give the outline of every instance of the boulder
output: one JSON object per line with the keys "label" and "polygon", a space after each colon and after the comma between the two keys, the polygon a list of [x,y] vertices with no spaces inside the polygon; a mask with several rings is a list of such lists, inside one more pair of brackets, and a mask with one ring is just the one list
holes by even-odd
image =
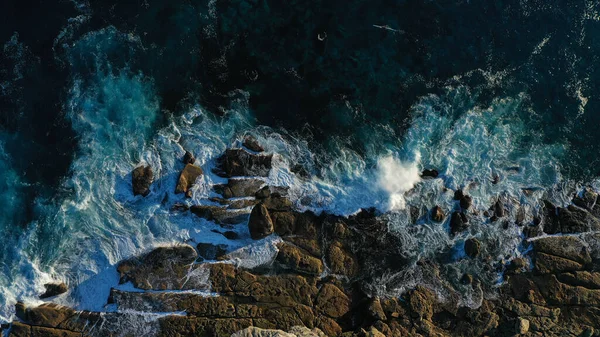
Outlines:
{"label": "boulder", "polygon": [[424,169],[421,175],[422,178],[437,178],[439,174],[439,173],[437,170],[433,169]]}
{"label": "boulder", "polygon": [[149,166],[140,166],[133,170],[132,174],[132,178],[133,194],[138,195],[147,196],[150,192],[150,187],[153,181],[154,177],[152,168]]}
{"label": "boulder", "polygon": [[431,209],[430,214],[430,216],[433,221],[437,222],[441,222],[443,221],[445,217],[445,213],[444,212],[440,206],[435,206]]}
{"label": "boulder", "polygon": [[195,158],[191,152],[187,151],[186,151],[184,155],[183,160],[182,160],[185,165],[190,164],[194,164],[195,162]]}
{"label": "boulder", "polygon": [[464,194],[464,193],[461,189],[457,189],[459,190],[456,190],[454,196],[454,200],[458,200],[460,205],[461,209],[466,210],[467,210],[471,207],[472,203],[472,199],[473,198],[468,195]]}
{"label": "boulder", "polygon": [[468,220],[467,216],[464,213],[460,212],[453,212],[451,216],[450,223],[450,230],[452,235],[455,235],[465,230],[469,227]]}
{"label": "boulder", "polygon": [[475,238],[471,238],[467,240],[466,240],[464,244],[464,248],[466,255],[472,258],[476,257],[480,254],[481,250],[481,245],[480,241]]}
{"label": "boulder", "polygon": [[242,145],[248,149],[253,151],[256,152],[263,152],[264,148],[261,146],[256,138],[252,136],[245,136],[244,140]]}
{"label": "boulder", "polygon": [[260,155],[252,154],[242,149],[229,149],[217,160],[218,168],[215,172],[218,175],[224,177],[247,176],[256,176],[267,177],[272,166],[272,155]]}
{"label": "boulder", "polygon": [[272,234],[274,230],[273,222],[266,206],[262,203],[257,205],[253,208],[249,218],[248,225],[250,233],[252,239],[256,240],[261,239]]}
{"label": "boulder", "polygon": [[199,167],[195,166],[191,164],[186,164],[186,165],[180,174],[178,181],[176,186],[175,193],[186,193],[187,197],[187,193],[194,184],[197,178],[203,174],[203,170]]}
{"label": "boulder", "polygon": [[68,291],[68,288],[66,284],[61,282],[62,283],[48,283],[44,284],[44,286],[46,290],[43,294],[39,296],[41,300],[42,299],[43,299],[56,296],[64,293]]}

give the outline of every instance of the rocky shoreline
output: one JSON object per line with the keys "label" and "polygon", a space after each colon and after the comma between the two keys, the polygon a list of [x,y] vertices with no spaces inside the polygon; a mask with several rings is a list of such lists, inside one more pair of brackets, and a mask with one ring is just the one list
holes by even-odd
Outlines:
{"label": "rocky shoreline", "polygon": [[[172,212],[188,212],[222,225],[224,236],[234,240],[237,233],[226,229],[247,224],[251,239],[260,240],[275,235],[277,251],[271,262],[254,268],[241,268],[223,246],[202,243],[194,247],[188,244],[157,248],[150,252],[121,262],[117,267],[121,284],[131,283],[133,290],[112,289],[107,303],[117,308],[116,312],[82,312],[51,303],[34,306],[18,303],[16,307],[17,320],[2,329],[9,336],[295,336],[600,336],[600,219],[600,207],[597,194],[587,189],[574,198],[572,205],[562,209],[547,202],[539,216],[523,226],[523,242],[529,249],[522,258],[516,258],[500,267],[503,280],[493,298],[484,298],[477,309],[464,306],[453,296],[459,291],[440,274],[441,261],[420,260],[416,262],[432,278],[440,279],[445,297],[440,299],[439,289],[431,289],[424,283],[396,298],[378,296],[368,285],[383,274],[398,270],[409,261],[402,255],[400,239],[388,230],[388,224],[375,209],[365,210],[348,217],[297,211],[283,188],[265,185],[260,178],[269,174],[272,159],[254,139],[244,141],[245,148],[228,149],[218,161],[217,174],[228,179],[226,184],[213,186],[221,197],[212,199],[218,206],[190,206],[181,203],[173,207]],[[447,214],[439,206],[429,210],[428,215],[435,222],[447,221],[452,235],[457,234],[469,227],[468,211],[471,206],[471,198],[460,190],[455,192],[457,208]],[[203,172],[194,162],[192,153],[186,153],[176,192],[190,197],[190,188]],[[153,177],[151,167],[137,167],[132,176],[133,194],[148,195]],[[469,238],[464,248],[468,259],[478,259],[485,242]],[[459,278],[462,286],[477,289],[482,286],[477,275],[464,274]],[[490,206],[490,222],[505,216],[500,201]]]}

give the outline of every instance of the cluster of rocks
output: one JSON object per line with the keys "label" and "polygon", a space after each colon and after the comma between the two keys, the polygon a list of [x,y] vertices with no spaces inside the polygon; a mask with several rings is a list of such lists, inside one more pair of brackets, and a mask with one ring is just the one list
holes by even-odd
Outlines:
{"label": "cluster of rocks", "polygon": [[[538,236],[523,243],[532,247],[526,256],[512,260],[505,270],[504,279],[496,297],[484,300],[477,309],[462,306],[450,299],[453,289],[448,288],[443,301],[433,289],[420,285],[397,298],[379,297],[367,286],[383,274],[390,274],[409,263],[402,253],[402,241],[391,232],[376,210],[365,210],[348,217],[297,211],[285,194],[285,189],[265,185],[260,178],[267,175],[271,167],[271,155],[258,154],[263,149],[256,143],[252,152],[241,149],[230,149],[220,158],[217,173],[230,180],[214,189],[223,196],[214,200],[223,206],[192,206],[189,210],[199,216],[221,224],[226,227],[241,222],[247,225],[251,239],[259,240],[271,235],[279,236],[277,254],[270,263],[251,269],[244,269],[233,264],[225,247],[203,243],[195,247],[186,244],[158,248],[146,254],[123,261],[117,266],[121,283],[130,282],[138,291],[111,290],[108,302],[119,310],[111,313],[81,312],[52,304],[29,307],[20,302],[17,306],[18,321],[12,323],[9,336],[101,336],[124,335],[124,327],[137,318],[135,312],[158,313],[186,313],[157,316],[153,321],[153,333],[162,336],[445,336],[593,336],[600,334],[600,272],[597,258],[600,254],[599,220],[600,206],[596,206],[597,195],[589,190],[575,198],[573,207],[559,208],[546,202],[544,218],[528,227],[538,227],[541,234],[564,234],[551,236]],[[453,234],[459,233],[467,223],[466,212],[472,205],[472,198],[458,190],[455,195],[458,205],[447,220]],[[471,259],[479,258],[484,242],[469,238],[465,243],[465,252]],[[434,277],[440,277],[439,265],[434,261],[418,261]],[[439,206],[429,211],[432,221],[443,222],[447,216]],[[196,169],[187,168],[194,163],[188,162],[179,180],[189,183]],[[477,275],[465,275],[461,281],[474,289],[478,287]],[[490,216],[504,216],[502,204],[498,202],[490,208]],[[250,205],[252,210],[241,218],[230,215]],[[230,239],[236,239],[235,232],[230,232]]]}

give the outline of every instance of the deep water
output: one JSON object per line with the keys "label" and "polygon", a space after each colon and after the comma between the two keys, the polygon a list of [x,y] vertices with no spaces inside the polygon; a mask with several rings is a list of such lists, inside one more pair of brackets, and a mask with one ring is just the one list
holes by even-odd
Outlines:
{"label": "deep water", "polygon": [[[10,320],[16,300],[34,301],[48,280],[66,280],[74,290],[62,301],[81,308],[102,310],[110,286],[116,284],[115,262],[157,245],[188,240],[213,242],[223,239],[210,231],[215,225],[168,211],[181,197],[172,193],[184,150],[192,150],[207,173],[225,148],[238,144],[246,132],[255,135],[277,159],[269,183],[289,186],[297,207],[348,215],[368,206],[389,212],[390,229],[399,235],[409,260],[447,256],[449,276],[473,269],[483,275],[491,292],[501,276],[482,265],[471,265],[461,258],[460,244],[468,236],[491,238],[498,244],[488,253],[499,263],[523,253],[518,227],[498,228],[477,217],[468,233],[452,239],[445,225],[434,226],[414,218],[436,204],[452,209],[452,189],[468,189],[477,210],[484,211],[499,197],[517,206],[508,211],[513,225],[519,211],[531,222],[543,197],[564,205],[583,184],[598,185],[600,137],[596,127],[600,122],[599,105],[600,5],[593,1],[277,1],[10,1],[0,4],[5,17],[0,26],[0,229],[3,235],[0,247],[0,321]],[[398,274],[386,275],[373,284],[374,291],[396,294],[424,279],[412,264]],[[131,195],[130,171],[143,162],[153,166],[157,180],[148,199]],[[241,227],[241,241],[226,241],[231,250],[241,248],[256,265],[268,257],[270,244],[255,246]],[[220,178],[208,173],[194,191],[193,202],[203,202]],[[424,168],[438,169],[444,179],[420,181],[419,172]],[[312,178],[300,180],[290,169],[300,163]],[[482,294],[465,293],[463,301],[475,306]]]}

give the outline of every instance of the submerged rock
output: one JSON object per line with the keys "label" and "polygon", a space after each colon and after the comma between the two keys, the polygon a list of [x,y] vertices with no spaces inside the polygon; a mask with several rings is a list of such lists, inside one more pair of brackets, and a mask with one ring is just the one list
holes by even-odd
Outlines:
{"label": "submerged rock", "polygon": [[180,174],[177,185],[176,186],[175,193],[186,193],[186,197],[188,192],[195,183],[197,178],[203,175],[203,171],[200,167],[190,164],[186,164],[186,165]]}
{"label": "submerged rock", "polygon": [[133,170],[132,175],[133,194],[138,195],[147,196],[150,192],[150,187],[153,181],[154,177],[152,168],[149,166],[140,166]]}
{"label": "submerged rock", "polygon": [[68,288],[66,284],[61,282],[62,283],[48,283],[44,284],[44,286],[46,290],[43,294],[38,297],[41,299],[43,299],[56,296],[64,293],[68,291]]}
{"label": "submerged rock", "polygon": [[250,233],[252,239],[256,240],[261,239],[272,234],[274,230],[273,222],[266,206],[262,203],[255,206],[252,211],[249,218],[248,225]]}

